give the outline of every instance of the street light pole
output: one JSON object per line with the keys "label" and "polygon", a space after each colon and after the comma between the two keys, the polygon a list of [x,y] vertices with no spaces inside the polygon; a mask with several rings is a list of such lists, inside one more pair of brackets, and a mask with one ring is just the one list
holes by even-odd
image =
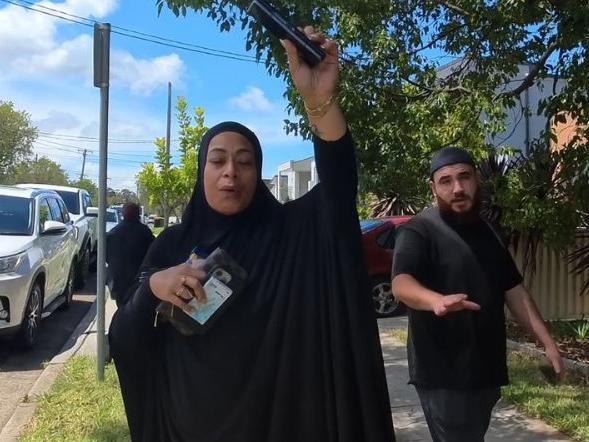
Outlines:
{"label": "street light pole", "polygon": [[94,28],[94,86],[100,88],[100,122],[99,145],[99,199],[98,224],[97,286],[97,376],[100,381],[104,380],[104,374],[106,354],[105,323],[105,295],[106,273],[106,203],[107,169],[108,116],[109,98],[109,73],[110,37],[111,25],[107,23],[95,23]]}

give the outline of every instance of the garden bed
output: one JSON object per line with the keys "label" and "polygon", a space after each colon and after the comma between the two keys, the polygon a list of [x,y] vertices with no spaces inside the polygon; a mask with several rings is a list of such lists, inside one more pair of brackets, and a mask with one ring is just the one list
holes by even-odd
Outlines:
{"label": "garden bed", "polygon": [[[584,324],[588,322],[586,321],[548,321],[547,325],[563,357],[575,361],[585,364],[589,364],[589,336],[583,336]],[[508,321],[507,326],[507,338],[519,343],[530,343],[541,349],[541,344],[536,340],[534,336],[526,332],[516,323]]]}

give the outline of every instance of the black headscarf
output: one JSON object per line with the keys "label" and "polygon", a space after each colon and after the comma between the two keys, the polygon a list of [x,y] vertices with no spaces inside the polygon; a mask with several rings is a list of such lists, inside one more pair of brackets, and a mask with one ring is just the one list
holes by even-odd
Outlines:
{"label": "black headscarf", "polygon": [[[198,177],[190,200],[183,213],[181,224],[181,236],[185,241],[190,241],[210,253],[217,246],[222,243],[224,238],[233,230],[237,228],[243,229],[249,224],[268,216],[271,211],[279,205],[262,179],[262,168],[263,156],[260,143],[256,135],[248,128],[238,122],[227,121],[218,124],[208,130],[203,137],[200,144],[198,160]],[[207,203],[204,191],[204,172],[207,161],[209,144],[215,136],[225,132],[231,132],[238,133],[246,138],[253,148],[256,163],[257,177],[256,189],[251,203],[244,211],[232,216],[222,215],[211,208]]]}
{"label": "black headscarf", "polygon": [[154,309],[158,302],[146,280],[131,299],[114,316],[109,335],[133,441],[150,442],[390,442],[394,440],[389,402],[377,327],[363,257],[356,207],[357,177],[353,142],[349,134],[334,143],[315,139],[315,156],[320,183],[303,197],[283,205],[276,202],[259,176],[253,202],[242,213],[229,217],[218,214],[206,204],[202,183],[208,144],[214,135],[228,130],[240,133],[252,142],[260,172],[262,155],[257,140],[249,130],[235,123],[225,123],[211,129],[204,138],[199,158],[199,178],[181,224],[167,229],[159,235],[145,259],[144,268],[166,268],[182,263],[194,246],[222,247],[248,272],[247,286],[219,316],[213,326],[203,335],[183,336],[167,323],[154,327]]}

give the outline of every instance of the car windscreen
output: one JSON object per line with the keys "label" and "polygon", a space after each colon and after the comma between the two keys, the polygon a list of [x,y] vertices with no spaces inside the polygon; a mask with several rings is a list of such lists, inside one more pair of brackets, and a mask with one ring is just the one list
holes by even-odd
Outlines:
{"label": "car windscreen", "polygon": [[56,191],[62,198],[65,203],[67,208],[70,213],[76,215],[80,214],[79,200],[77,192],[70,192],[66,191],[56,190]]}
{"label": "car windscreen", "polygon": [[117,217],[115,212],[106,211],[106,222],[112,222],[116,223],[117,221]]}
{"label": "car windscreen", "polygon": [[31,235],[33,232],[33,200],[28,198],[0,195],[0,234],[5,235]]}
{"label": "car windscreen", "polygon": [[364,233],[377,227],[383,224],[385,222],[381,220],[362,220],[361,222],[360,220],[360,225],[362,233]]}

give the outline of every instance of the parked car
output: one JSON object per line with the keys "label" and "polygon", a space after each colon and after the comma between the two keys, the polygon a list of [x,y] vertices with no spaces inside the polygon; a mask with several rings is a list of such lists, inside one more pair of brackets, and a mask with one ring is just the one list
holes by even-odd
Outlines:
{"label": "parked car", "polygon": [[[144,208],[144,206],[139,206],[140,210],[140,220],[143,224],[147,224],[147,220],[148,218],[145,213]],[[124,218],[122,214],[122,210],[123,204],[119,204],[115,205],[112,205],[108,208],[114,209],[118,212],[120,220]]]}
{"label": "parked car", "polygon": [[[108,208],[106,210],[106,231],[107,233],[114,228],[117,224],[121,222],[121,219],[117,210]],[[87,210],[87,216],[92,217],[97,219],[98,215],[98,207],[89,207]]]}
{"label": "parked car", "polygon": [[392,294],[391,285],[392,254],[396,231],[396,227],[410,220],[411,216],[393,216],[360,221],[364,254],[371,281],[371,293],[377,317],[388,317],[402,314],[405,310],[404,305],[396,300]]}
{"label": "parked car", "polygon": [[87,279],[91,262],[95,260],[97,248],[97,222],[95,217],[87,217],[87,208],[93,205],[89,193],[84,189],[66,186],[62,186],[43,184],[18,184],[17,187],[53,190],[60,195],[63,200],[78,231],[76,257],[75,285],[78,289],[84,286]]}
{"label": "parked car", "polygon": [[108,208],[114,210],[117,212],[118,216],[121,220],[123,219],[122,210],[122,204],[117,204],[119,205],[112,205]]}
{"label": "parked car", "polygon": [[77,231],[69,217],[69,213],[63,200],[58,194],[50,190],[25,189],[8,186],[0,186],[0,335],[14,335],[22,346],[28,348],[33,346],[37,337],[41,319],[59,307],[68,308],[72,300],[76,258],[76,239]]}

